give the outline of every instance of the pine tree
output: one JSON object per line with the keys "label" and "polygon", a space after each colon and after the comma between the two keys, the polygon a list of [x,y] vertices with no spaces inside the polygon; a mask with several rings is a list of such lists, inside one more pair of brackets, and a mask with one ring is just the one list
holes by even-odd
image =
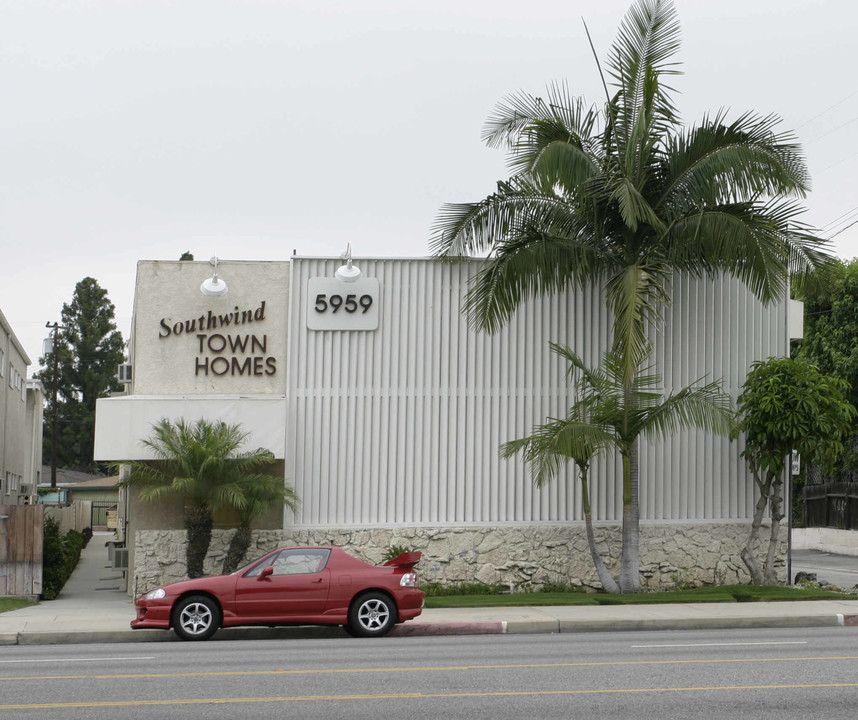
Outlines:
{"label": "pine tree", "polygon": [[[90,471],[97,470],[93,459],[95,407],[96,400],[122,388],[116,377],[117,366],[124,361],[124,341],[115,324],[115,307],[110,301],[106,292],[94,278],[87,277],[77,283],[71,303],[63,305],[56,347],[39,360],[42,367],[37,376],[46,388],[48,399],[45,417],[47,422],[52,422],[54,409],[51,401],[54,382],[54,352],[58,353],[57,392],[57,466]],[[46,432],[43,447],[43,462],[50,462],[50,432]]]}

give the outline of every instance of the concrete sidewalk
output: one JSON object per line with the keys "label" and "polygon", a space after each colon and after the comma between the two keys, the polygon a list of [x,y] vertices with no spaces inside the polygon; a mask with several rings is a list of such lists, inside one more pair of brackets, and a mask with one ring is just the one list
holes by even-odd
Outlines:
{"label": "concrete sidewalk", "polygon": [[[765,603],[712,603],[606,606],[574,606],[444,609],[426,609],[421,616],[394,629],[392,636],[581,632],[674,629],[858,626],[858,600],[818,601]],[[107,553],[104,544],[113,534],[96,533],[83,553],[79,564],[58,599],[34,606],[0,614],[0,645],[169,641],[179,641],[173,633],[157,630],[131,630],[129,624],[135,615],[132,599],[119,589],[122,584],[118,572],[107,566]],[[335,627],[302,627],[285,628],[232,628],[218,631],[214,639],[347,637],[342,629]]]}

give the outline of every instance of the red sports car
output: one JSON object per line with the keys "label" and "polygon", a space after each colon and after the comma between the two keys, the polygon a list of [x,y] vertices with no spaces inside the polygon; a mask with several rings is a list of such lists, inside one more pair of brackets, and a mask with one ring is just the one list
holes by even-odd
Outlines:
{"label": "red sports car", "polygon": [[292,547],[277,550],[231,574],[193,579],[165,585],[138,597],[136,601],[137,618],[131,622],[131,628],[173,628],[178,636],[185,640],[207,640],[219,627],[303,624],[342,625],[352,636],[375,637],[387,634],[394,625],[418,616],[422,611],[424,594],[418,587],[417,573],[412,570],[421,557],[421,552],[406,552],[380,566],[372,566],[353,557],[337,547]]}

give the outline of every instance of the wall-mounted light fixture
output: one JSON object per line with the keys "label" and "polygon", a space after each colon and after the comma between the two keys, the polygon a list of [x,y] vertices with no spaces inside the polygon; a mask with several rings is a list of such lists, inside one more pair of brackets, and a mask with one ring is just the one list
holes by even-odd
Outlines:
{"label": "wall-mounted light fixture", "polygon": [[201,284],[200,289],[204,295],[218,297],[225,295],[228,290],[227,283],[218,277],[217,269],[219,261],[216,256],[211,258],[209,262],[214,268],[213,276],[207,279]]}
{"label": "wall-mounted light fixture", "polygon": [[352,261],[351,246],[349,242],[346,250],[341,256],[342,259],[346,260],[346,264],[338,268],[335,273],[335,277],[339,280],[346,282],[352,282],[357,280],[363,275],[358,267],[354,266]]}

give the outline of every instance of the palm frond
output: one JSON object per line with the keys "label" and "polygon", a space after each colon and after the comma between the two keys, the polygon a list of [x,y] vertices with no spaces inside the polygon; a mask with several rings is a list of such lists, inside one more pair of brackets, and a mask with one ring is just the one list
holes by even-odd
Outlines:
{"label": "palm frond", "polygon": [[[672,88],[657,81],[658,76],[679,74],[678,63],[672,60],[680,48],[680,25],[675,9],[669,0],[638,0],[627,12],[608,57],[607,65],[609,73],[620,90],[621,99],[617,106],[615,133],[623,146],[629,145],[633,131],[641,112],[649,101],[654,127],[662,129],[676,124],[676,111],[669,94]],[[652,94],[647,98],[648,88]]]}
{"label": "palm frond", "polygon": [[636,420],[641,432],[651,436],[663,438],[680,430],[695,427],[715,433],[734,437],[739,429],[731,397],[723,392],[720,383],[713,382],[703,386],[688,386],[647,407]]}
{"label": "palm frond", "polygon": [[473,327],[493,332],[499,330],[524,300],[540,295],[559,291],[568,286],[581,287],[599,278],[602,264],[602,253],[599,247],[588,238],[578,241],[531,229],[525,231],[518,237],[499,245],[495,255],[486,259],[481,269],[472,279],[464,306]]}
{"label": "palm frond", "polygon": [[747,112],[728,125],[723,110],[711,119],[705,117],[700,126],[671,136],[664,152],[666,182],[659,197],[654,203],[656,207],[666,207],[676,214],[684,214],[690,207],[745,202],[761,196],[789,195],[803,197],[809,188],[809,177],[800,148],[792,133],[775,131],[781,120],[775,115],[761,116]]}
{"label": "palm frond", "polygon": [[576,414],[574,407],[569,418],[562,420],[554,420],[534,428],[531,436],[505,443],[501,447],[502,457],[508,458],[523,451],[525,461],[530,468],[532,480],[537,487],[541,487],[553,480],[570,460],[575,462],[578,467],[586,470],[592,460],[614,442],[613,436],[603,428],[575,418]]}
{"label": "palm frond", "polygon": [[544,146],[528,158],[528,170],[540,183],[544,188],[561,187],[566,194],[578,192],[591,180],[598,175],[600,170],[593,156],[587,153],[581,146],[564,141],[554,141]]}
{"label": "palm frond", "polygon": [[528,225],[534,217],[555,217],[569,214],[569,209],[560,198],[552,193],[547,193],[535,184],[523,178],[513,178],[506,182],[499,182],[497,192],[476,203],[447,204],[442,207],[432,229],[430,248],[434,254],[443,257],[456,257],[476,254],[492,248],[505,239],[514,235],[521,228]]}
{"label": "palm frond", "polygon": [[614,184],[611,200],[616,201],[624,223],[634,234],[641,224],[647,224],[660,231],[663,229],[664,224],[629,177],[619,177]]}
{"label": "palm frond", "polygon": [[705,272],[711,275],[718,271],[724,271],[740,279],[758,297],[766,303],[784,296],[790,273],[809,272],[832,261],[826,242],[794,225],[794,218],[801,211],[793,200],[772,200],[764,204],[750,203],[726,204],[704,210],[674,222],[663,240],[666,259],[674,268],[695,275]]}

